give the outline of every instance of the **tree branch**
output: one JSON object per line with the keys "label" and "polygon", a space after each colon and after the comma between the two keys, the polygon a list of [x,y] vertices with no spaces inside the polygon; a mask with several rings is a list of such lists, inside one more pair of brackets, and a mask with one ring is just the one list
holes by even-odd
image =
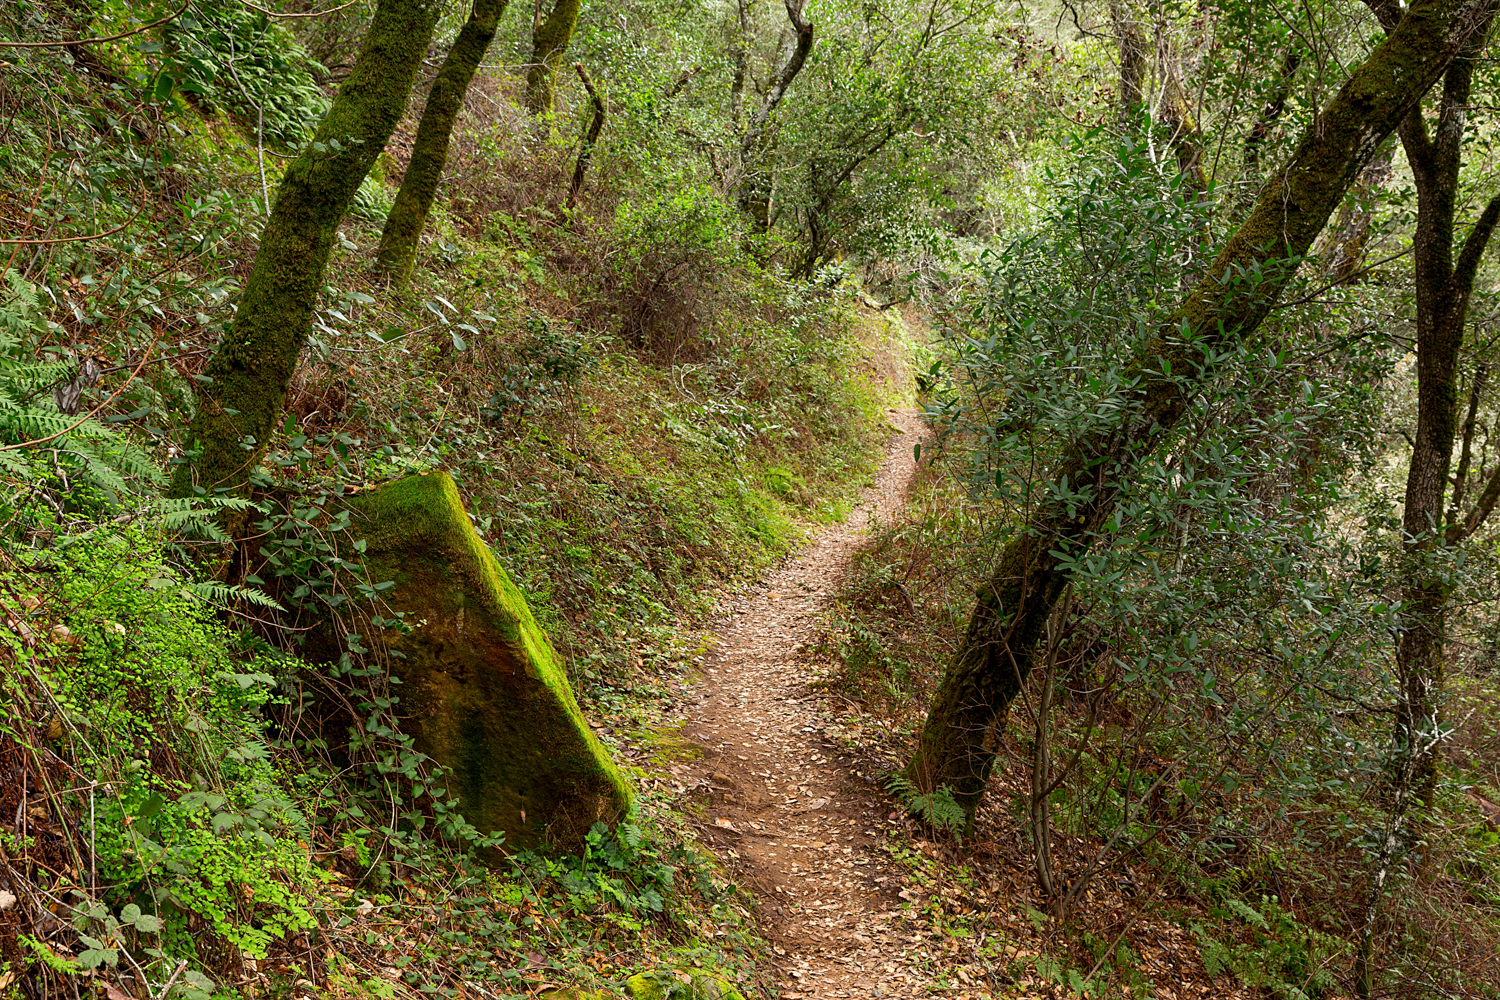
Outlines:
{"label": "tree branch", "polygon": [[1500,499],[1500,468],[1497,468],[1490,478],[1475,507],[1462,524],[1455,523],[1450,526],[1445,540],[1450,546],[1470,537],[1485,521]]}
{"label": "tree branch", "polygon": [[1500,196],[1495,196],[1488,204],[1466,239],[1455,266],[1452,280],[1457,294],[1467,296],[1472,289],[1477,270],[1496,226],[1500,219]]}
{"label": "tree branch", "polygon": [[[578,194],[582,187],[593,149],[605,121],[605,107],[601,98],[581,62],[575,62],[574,67],[590,98],[593,108],[593,116],[582,145],[571,182],[566,206],[571,209],[574,205]],[[685,72],[682,78],[683,83],[688,79],[689,74]]]}
{"label": "tree branch", "polygon": [[1364,0],[1384,29],[1388,32],[1394,29],[1405,12],[1398,0]]}

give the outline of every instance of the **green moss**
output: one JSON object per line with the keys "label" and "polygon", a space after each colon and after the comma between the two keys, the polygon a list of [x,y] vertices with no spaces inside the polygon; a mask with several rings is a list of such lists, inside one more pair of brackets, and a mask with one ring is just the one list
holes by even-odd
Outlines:
{"label": "green moss", "polygon": [[425,224],[449,153],[451,133],[470,83],[495,34],[507,0],[474,0],[470,15],[446,57],[431,88],[413,144],[411,157],[393,206],[387,218],[377,255],[377,265],[384,270],[404,275],[410,268],[415,256],[418,238]]}
{"label": "green moss", "polygon": [[664,1000],[666,993],[653,974],[639,974],[628,979],[625,984],[626,994],[633,1000]]}
{"label": "green moss", "polygon": [[702,744],[695,740],[680,735],[681,723],[672,729],[679,731],[647,730],[640,734],[641,741],[649,752],[649,761],[661,768],[675,762],[696,760],[704,755]]}
{"label": "green moss", "polygon": [[333,243],[335,230],[368,172],[405,111],[408,94],[442,6],[422,0],[381,0],[355,65],[313,139],[289,165],[282,180],[231,329],[208,364],[189,435],[200,451],[193,464],[180,467],[172,485],[175,496],[190,496],[196,489],[241,493],[251,473],[265,453],[281,415],[289,383],[311,327],[313,312]]}
{"label": "green moss", "polygon": [[520,593],[472,528],[451,476],[439,472],[400,480],[351,501],[366,542],[366,568],[375,581],[395,581],[388,602],[418,627],[409,635],[391,641],[403,680],[403,707],[419,749],[453,770],[453,787],[465,816],[483,831],[503,830],[511,847],[557,846],[574,849],[595,821],[615,822],[628,810],[631,798],[628,786],[584,719],[559,661]]}
{"label": "green moss", "polygon": [[[686,995],[676,991],[675,996],[687,1000],[746,1000],[743,994],[726,980],[711,973],[693,973]],[[678,977],[668,969],[655,972],[636,975],[627,980],[625,987],[627,995],[633,1000],[665,1000],[668,995],[663,984],[679,983]]]}
{"label": "green moss", "polygon": [[534,115],[552,111],[556,71],[569,45],[581,11],[581,0],[557,0],[547,18],[536,28],[533,38],[533,56],[528,74],[527,107]]}

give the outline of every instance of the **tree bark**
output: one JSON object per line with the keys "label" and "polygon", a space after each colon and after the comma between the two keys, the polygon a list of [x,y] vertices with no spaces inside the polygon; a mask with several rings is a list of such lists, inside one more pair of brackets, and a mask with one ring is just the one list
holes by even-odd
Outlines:
{"label": "tree bark", "polygon": [[405,275],[415,259],[418,239],[426,221],[449,154],[451,135],[469,86],[494,37],[507,0],[474,0],[470,15],[441,66],[427,98],[413,146],[411,158],[385,225],[377,255],[377,268],[392,274]]}
{"label": "tree bark", "polygon": [[963,641],[935,697],[917,751],[905,771],[910,782],[927,792],[947,785],[972,820],[992,768],[1009,705],[1027,679],[1047,619],[1069,581],[1069,560],[1082,554],[1105,525],[1134,460],[1161,445],[1213,368],[1212,352],[1256,329],[1360,171],[1453,60],[1473,32],[1475,12],[1488,9],[1488,0],[1418,0],[1306,131],[1285,168],[1265,184],[1252,211],[1195,289],[1158,334],[1126,384],[1135,383],[1133,406],[1112,426],[1074,441],[1051,477],[1060,500],[1044,502],[1002,554],[993,576],[982,588]]}
{"label": "tree bark", "polygon": [[1122,127],[1131,130],[1138,129],[1146,94],[1146,79],[1148,66],[1146,43],[1131,12],[1122,0],[1111,0],[1109,7],[1112,24],[1119,48],[1120,76],[1118,103],[1118,119]]}
{"label": "tree bark", "polygon": [[[1440,551],[1462,540],[1450,534],[1445,506],[1459,417],[1459,372],[1469,301],[1477,269],[1497,220],[1497,203],[1491,202],[1455,257],[1455,222],[1466,117],[1476,61],[1489,29],[1493,9],[1478,24],[1467,47],[1446,71],[1432,133],[1420,107],[1413,109],[1398,129],[1417,188],[1418,210],[1413,249],[1416,301],[1416,335],[1418,416],[1406,486],[1403,525],[1408,561],[1403,588],[1403,621],[1397,649],[1397,672],[1400,688],[1395,739],[1399,754],[1411,759],[1398,769],[1409,774],[1416,797],[1429,805],[1435,787],[1437,733],[1440,723],[1445,654],[1446,607],[1452,588],[1444,573]],[[1392,24],[1389,11],[1382,20]]]}
{"label": "tree bark", "polygon": [[749,119],[747,130],[741,145],[741,175],[738,196],[739,205],[751,218],[756,232],[767,232],[770,225],[771,173],[767,163],[771,146],[769,120],[802,68],[813,45],[814,25],[802,15],[806,0],[785,0],[785,7],[795,33],[792,42],[761,103]]}
{"label": "tree bark", "polygon": [[430,0],[380,0],[356,63],[315,136],[287,168],[231,327],[206,369],[189,435],[197,457],[177,469],[172,491],[181,497],[200,492],[244,493],[250,472],[264,455],[282,411],[289,382],[307,336],[337,225],[404,112],[413,82],[442,7]]}
{"label": "tree bark", "polygon": [[[1459,521],[1471,456],[1472,433],[1484,375],[1483,366],[1473,376],[1459,468],[1450,485],[1449,471],[1458,434],[1459,373],[1469,300],[1478,266],[1500,217],[1500,197],[1491,201],[1455,255],[1455,222],[1465,123],[1475,67],[1496,10],[1491,4],[1478,15],[1469,43],[1446,70],[1433,133],[1419,103],[1398,128],[1417,189],[1417,225],[1413,243],[1414,282],[1417,302],[1416,336],[1418,414],[1404,499],[1403,531],[1406,561],[1403,574],[1401,630],[1397,642],[1397,714],[1388,773],[1389,808],[1370,875],[1355,962],[1356,995],[1368,998],[1375,988],[1374,930],[1391,874],[1410,840],[1410,815],[1419,803],[1430,807],[1436,787],[1445,680],[1447,613],[1454,584],[1446,577],[1447,550],[1462,544],[1486,518],[1494,503],[1485,504],[1497,476],[1465,520]],[[1373,0],[1369,4],[1387,31],[1397,28],[1399,12],[1391,0]]]}
{"label": "tree bark", "polygon": [[556,71],[569,46],[580,15],[582,0],[557,0],[548,17],[537,26],[533,33],[533,53],[527,79],[528,86],[526,102],[529,111],[536,116],[553,111]]}
{"label": "tree bark", "polygon": [[594,146],[602,130],[606,113],[603,101],[581,63],[575,63],[574,67],[580,78],[591,100],[593,108],[593,115],[581,147],[575,167],[566,204],[569,209],[573,208],[584,182]]}

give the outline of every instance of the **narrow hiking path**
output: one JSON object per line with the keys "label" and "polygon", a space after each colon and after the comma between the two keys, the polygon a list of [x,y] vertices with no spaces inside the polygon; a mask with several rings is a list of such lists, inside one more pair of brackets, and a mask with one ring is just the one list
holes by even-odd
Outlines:
{"label": "narrow hiking path", "polygon": [[846,521],[820,529],[808,545],[739,602],[716,632],[721,641],[700,683],[690,690],[698,702],[688,709],[683,734],[701,744],[705,753],[690,769],[710,796],[703,822],[705,837],[729,868],[756,893],[761,926],[777,949],[787,999],[926,996],[925,977],[900,959],[906,940],[902,875],[877,848],[890,806],[869,778],[840,763],[837,745],[821,733],[817,698],[807,688],[816,675],[799,651],[817,636],[821,620],[875,518],[889,521],[903,505],[916,472],[912,449],[922,435],[916,411],[891,411],[896,429],[875,482]]}

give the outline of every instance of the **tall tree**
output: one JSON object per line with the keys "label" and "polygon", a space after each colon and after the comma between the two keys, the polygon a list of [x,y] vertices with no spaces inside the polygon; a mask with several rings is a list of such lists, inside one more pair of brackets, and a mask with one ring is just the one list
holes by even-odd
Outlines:
{"label": "tall tree", "polygon": [[[1456,232],[1463,144],[1476,64],[1495,12],[1492,7],[1480,17],[1467,45],[1446,71],[1431,128],[1420,104],[1405,117],[1398,129],[1417,191],[1417,220],[1413,249],[1416,327],[1417,421],[1404,496],[1403,535],[1407,558],[1401,586],[1403,614],[1396,654],[1398,693],[1391,780],[1391,819],[1376,858],[1358,958],[1360,994],[1371,992],[1371,934],[1389,870],[1402,845],[1409,811],[1418,799],[1430,805],[1437,778],[1437,747],[1442,738],[1442,710],[1453,553],[1484,523],[1500,497],[1500,471],[1475,490],[1471,483],[1473,437],[1485,373],[1481,365],[1471,374],[1466,421],[1460,429],[1460,371],[1470,298],[1481,259],[1500,219],[1500,197],[1492,199],[1460,244]],[[1387,30],[1395,30],[1401,16],[1394,0],[1371,0],[1370,5]],[[1462,433],[1457,469],[1451,466]],[[1466,512],[1463,506],[1471,494],[1477,494]]]}
{"label": "tall tree", "polygon": [[962,643],[936,694],[917,750],[907,768],[907,778],[925,792],[947,786],[972,820],[991,770],[1010,703],[1027,681],[1044,627],[1070,580],[1070,565],[1103,532],[1136,457],[1161,446],[1211,372],[1216,352],[1256,329],[1363,167],[1469,41],[1490,0],[1417,0],[1305,132],[1287,164],[1263,188],[1251,212],[1195,288],[1160,331],[1125,383],[1134,387],[1130,406],[1116,419],[1070,443],[1052,475],[1048,497],[1021,532],[1006,546],[974,609]]}
{"label": "tall tree", "polygon": [[380,0],[355,64],[311,142],[288,164],[232,325],[205,370],[189,435],[197,456],[179,468],[173,483],[174,494],[189,495],[196,490],[243,492],[252,469],[264,455],[283,408],[289,382],[311,327],[312,315],[338,225],[369,170],[404,113],[413,82],[443,6],[433,0]]}
{"label": "tall tree", "polygon": [[403,274],[409,270],[416,254],[417,242],[431,208],[449,152],[451,135],[469,86],[490,45],[506,6],[506,0],[474,0],[467,20],[441,66],[427,98],[403,180],[385,224],[377,255],[377,267],[392,274]]}
{"label": "tall tree", "polygon": [[535,25],[533,32],[533,52],[527,78],[527,107],[534,114],[539,115],[553,110],[556,73],[571,42],[581,11],[581,0],[557,0],[546,18]]}

